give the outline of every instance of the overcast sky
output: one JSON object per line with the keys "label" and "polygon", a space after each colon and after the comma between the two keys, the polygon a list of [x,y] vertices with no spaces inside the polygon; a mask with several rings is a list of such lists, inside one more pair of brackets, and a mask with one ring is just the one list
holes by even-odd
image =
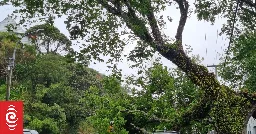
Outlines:
{"label": "overcast sky", "polygon": [[[207,22],[197,20],[196,15],[192,14],[190,18],[188,18],[184,31],[183,36],[183,43],[190,45],[193,49],[192,53],[196,55],[198,54],[204,58],[203,64],[206,66],[213,64],[218,64],[220,57],[218,53],[223,54],[224,50],[227,46],[227,41],[225,41],[225,37],[218,36],[217,32],[219,32],[221,28],[223,23],[226,21],[222,19],[217,19],[215,24],[213,25]],[[167,21],[167,26],[165,32],[168,36],[173,37],[175,36],[177,25],[178,27],[179,18],[180,14],[178,10],[174,8],[169,9],[162,13],[164,16],[169,15],[173,18],[172,22]],[[108,70],[106,63],[102,63],[96,62],[96,64],[91,63],[90,67],[93,68],[101,73],[109,75],[111,73],[106,71]],[[10,6],[0,6],[0,13],[1,11],[0,21],[7,17],[8,14],[11,14],[14,9]],[[55,26],[59,28],[61,32],[68,36],[69,34],[65,27],[64,22],[65,18],[58,18],[55,22]],[[117,66],[123,70],[123,74],[127,75],[134,74],[137,72],[130,68],[129,67],[128,63],[119,63]],[[162,59],[163,66],[164,65],[172,68],[173,64],[166,59]],[[129,48],[126,48],[124,53],[129,53],[127,52],[133,48],[131,47],[136,45],[136,44],[130,45],[129,44]],[[208,69],[211,71],[213,69]]]}

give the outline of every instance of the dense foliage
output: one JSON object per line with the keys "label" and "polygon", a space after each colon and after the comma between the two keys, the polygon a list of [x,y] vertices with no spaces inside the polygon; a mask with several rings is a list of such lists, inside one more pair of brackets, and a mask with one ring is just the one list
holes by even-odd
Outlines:
{"label": "dense foliage", "polygon": [[41,53],[41,51],[45,51],[47,53],[59,53],[63,51],[72,51],[71,44],[72,46],[72,43],[64,34],[59,31],[59,29],[54,26],[53,25],[52,23],[48,22],[44,23],[46,24],[37,25],[30,28],[26,31],[25,35],[31,38],[37,51]]}
{"label": "dense foliage", "polygon": [[[200,97],[195,97],[194,103],[190,103],[186,110],[182,108],[182,104],[178,112],[173,112],[172,102],[162,101],[170,98],[173,94],[171,89],[175,89],[174,79],[168,75],[160,75],[157,73],[166,73],[165,70],[154,71],[154,68],[147,79],[138,80],[144,89],[131,98],[131,102],[123,100],[121,104],[110,101],[114,105],[106,105],[110,108],[117,104],[119,109],[113,109],[112,113],[104,109],[103,100],[109,96],[114,99],[113,94],[106,91],[109,87],[104,84],[99,87],[89,88],[100,96],[95,97],[96,105],[103,108],[95,109],[95,115],[88,117],[94,121],[87,122],[83,122],[82,125],[90,123],[97,126],[90,126],[87,130],[103,130],[103,124],[111,120],[117,120],[117,126],[116,133],[127,133],[120,126],[124,125],[142,131],[148,129],[168,121],[173,129],[180,130],[197,122],[206,123],[203,121],[210,116],[213,122],[205,124],[212,124],[217,132],[222,134],[231,133],[240,133],[248,116],[253,112],[253,108],[256,103],[254,94],[241,91],[237,92],[219,83],[211,73],[203,66],[193,61],[185,52],[183,48],[182,35],[189,14],[191,10],[190,6],[191,2],[186,0],[175,0],[172,2],[165,0],[158,0],[154,1],[148,0],[141,1],[127,0],[93,0],[79,0],[72,2],[61,0],[44,0],[30,1],[26,0],[16,1],[3,0],[2,4],[10,3],[20,9],[21,16],[31,20],[45,17],[46,19],[53,14],[58,16],[65,15],[69,16],[66,23],[72,39],[83,39],[86,43],[80,52],[80,56],[88,55],[86,56],[102,61],[99,54],[108,55],[112,57],[109,62],[121,60],[122,49],[127,45],[127,41],[123,35],[129,35],[129,41],[137,42],[136,48],[129,54],[128,59],[134,61],[138,67],[155,52],[157,52],[170,61],[177,65],[180,70],[184,72],[189,79],[197,88],[191,91],[199,91]],[[199,20],[206,20],[214,23],[216,16],[220,15],[228,19],[222,30],[222,34],[226,34],[230,39],[230,44],[228,48],[233,52],[234,58],[229,58],[230,62],[235,64],[228,67],[222,76],[229,80],[236,80],[251,91],[254,91],[254,59],[254,53],[250,51],[253,47],[255,24],[255,3],[250,0],[225,0],[221,1],[203,0],[199,0],[194,2],[195,8],[194,10],[197,15]],[[42,69],[39,76],[33,73],[25,85],[30,85],[34,95],[38,92],[37,88],[47,88],[44,90],[49,90],[53,88],[55,84],[63,85],[69,87],[65,82],[65,78],[69,78],[69,74],[62,62],[58,61],[57,63],[62,66],[55,68],[65,72],[59,79],[58,71],[48,70]],[[166,23],[163,16],[156,16],[160,13],[173,6],[176,5],[180,11],[180,20],[174,40],[163,33],[163,27]],[[45,57],[40,57],[33,62],[33,66],[40,68],[40,58],[55,58],[48,55]],[[159,118],[165,118],[158,124],[148,122]],[[157,103],[167,107],[167,108],[159,112]],[[116,111],[123,111],[130,118],[126,118]],[[129,103],[138,102],[139,104],[134,104],[126,110]],[[114,87],[115,91],[121,91],[118,87]],[[241,73],[246,72],[244,76],[235,73]],[[113,117],[113,112],[116,112],[116,117]],[[186,91],[181,88],[175,87],[182,91]],[[161,98],[154,99],[154,95]],[[128,119],[135,119],[131,123]],[[163,79],[154,78],[154,76],[160,77]],[[55,66],[49,64],[50,68]],[[101,91],[99,95],[96,90]],[[69,120],[67,114],[65,119]],[[141,122],[147,123],[145,126]],[[45,127],[43,130],[48,131]],[[142,121],[139,119],[147,119]],[[109,115],[107,118],[105,114]]]}
{"label": "dense foliage", "polygon": [[[234,44],[231,48],[230,50],[232,53],[232,55],[228,56],[227,61],[225,64],[225,67],[222,68],[223,71],[222,76],[225,80],[230,81],[232,81],[231,85],[235,88],[241,88],[246,89],[252,92],[256,91],[255,90],[255,82],[256,78],[255,71],[256,70],[255,65],[256,64],[255,59],[255,44],[254,46],[255,38],[255,32],[247,31],[249,32],[245,32],[235,40]],[[224,67],[224,62],[223,65]]]}
{"label": "dense foliage", "polygon": [[[52,53],[46,54],[35,53],[36,51],[33,46],[26,47],[20,49],[25,50],[29,47],[31,47],[30,51],[21,51],[21,55],[25,53],[34,58],[27,58],[17,62],[14,70],[13,85],[11,92],[11,100],[23,100],[25,107],[24,124],[26,128],[34,129],[43,134],[72,133],[95,133],[93,132],[108,133],[109,121],[114,121],[114,133],[138,133],[149,132],[158,129],[171,128],[176,119],[184,110],[188,109],[190,104],[198,101],[200,93],[196,86],[178,69],[170,70],[158,63],[154,64],[149,70],[145,70],[145,77],[141,77],[135,81],[144,88],[139,91],[134,89],[124,88],[116,77],[112,76],[104,76],[80,63],[72,62],[64,56]],[[1,100],[4,100],[5,90],[5,83],[3,82],[0,87]],[[193,124],[202,124],[199,122],[194,122],[191,126],[185,128],[181,131],[191,132]],[[213,127],[206,128],[198,126],[198,131],[206,132]],[[0,81],[6,81],[2,77]]]}

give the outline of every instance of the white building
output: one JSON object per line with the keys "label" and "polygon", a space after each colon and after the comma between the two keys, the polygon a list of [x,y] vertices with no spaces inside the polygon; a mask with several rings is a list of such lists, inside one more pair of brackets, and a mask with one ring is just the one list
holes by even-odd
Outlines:
{"label": "white building", "polygon": [[[18,34],[24,34],[25,32],[20,25],[16,25],[18,24],[10,17],[5,18],[3,21],[0,22],[0,32],[7,32],[8,30],[6,26],[10,25],[10,24],[14,26],[16,28],[12,30],[14,31],[14,32]],[[22,43],[27,44],[29,43],[29,38],[25,36],[25,38],[24,36],[21,40]]]}
{"label": "white building", "polygon": [[255,119],[252,117],[250,117],[247,125],[247,134],[256,134],[256,119]]}

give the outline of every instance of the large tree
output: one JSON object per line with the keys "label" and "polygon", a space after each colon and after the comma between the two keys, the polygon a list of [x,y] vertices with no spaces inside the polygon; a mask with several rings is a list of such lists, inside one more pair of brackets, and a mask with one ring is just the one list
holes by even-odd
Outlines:
{"label": "large tree", "polygon": [[[37,25],[32,27],[27,30],[25,34],[31,38],[34,43],[36,50],[41,53],[42,51],[46,51],[46,53],[55,53],[64,51],[68,52],[72,50],[71,46],[72,44],[72,43],[64,34],[60,32],[58,28],[55,27],[52,23],[48,22],[44,23],[46,24]],[[46,50],[41,50],[44,49]]]}
{"label": "large tree", "polygon": [[[68,15],[67,28],[73,38],[82,38],[91,44],[86,45],[82,52],[89,54],[94,58],[99,59],[99,54],[109,54],[116,59],[120,59],[120,55],[126,43],[121,37],[122,34],[129,34],[133,39],[138,41],[135,50],[130,54],[129,59],[136,61],[142,61],[156,51],[179,67],[191,80],[195,84],[200,87],[204,93],[201,97],[199,102],[186,112],[181,115],[182,121],[177,121],[173,128],[178,129],[182,126],[187,125],[193,120],[200,120],[211,114],[213,118],[216,128],[219,133],[240,133],[247,116],[251,111],[256,103],[251,95],[242,92],[238,93],[224,86],[221,86],[213,74],[208,72],[206,67],[194,63],[188,55],[184,52],[182,39],[182,35],[190,9],[190,1],[184,0],[172,0],[174,1],[160,0],[153,1],[149,0],[107,0],[79,0],[72,2],[61,0],[42,0],[32,1],[23,0],[19,1],[12,1],[12,5],[22,7],[20,11],[24,13],[25,17],[30,18],[36,16],[46,16],[50,14]],[[235,21],[239,21],[239,28],[244,29],[255,30],[255,3],[250,0],[225,0],[221,1],[205,0],[200,0],[195,2],[196,12],[198,16],[199,20],[205,20],[214,22],[216,15],[222,15],[229,20],[223,29],[223,33],[228,34],[232,40],[234,34],[238,36],[241,31],[234,28]],[[173,41],[162,32],[162,18],[156,15],[170,7],[174,4],[178,5],[180,12],[180,19],[174,41]],[[124,29],[120,33],[120,26]],[[128,29],[129,33],[124,31]],[[5,3],[9,0],[4,0]]]}

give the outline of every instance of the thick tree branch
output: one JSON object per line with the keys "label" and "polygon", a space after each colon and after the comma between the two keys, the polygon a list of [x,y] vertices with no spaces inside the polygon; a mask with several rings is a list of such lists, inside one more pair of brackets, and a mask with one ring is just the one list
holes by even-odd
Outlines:
{"label": "thick tree branch", "polygon": [[153,41],[154,43],[154,41],[147,29],[145,25],[145,22],[138,17],[135,12],[130,5],[128,1],[129,0],[124,0],[124,2],[128,9],[128,13],[126,15],[124,12],[122,16],[121,16],[125,21],[128,27],[129,28],[133,31],[135,35],[136,35],[142,40],[150,44],[152,44]]}
{"label": "thick tree branch", "polygon": [[176,37],[175,35],[176,40],[180,42],[181,45],[179,46],[182,47],[182,33],[183,33],[187,18],[189,6],[188,2],[185,0],[174,0],[178,3],[180,11],[180,16],[181,14],[180,18],[179,23],[177,30]]}
{"label": "thick tree branch", "polygon": [[[152,43],[153,41],[153,39],[149,33],[143,21],[137,17],[134,10],[132,9],[127,0],[124,1],[128,9],[128,13],[126,13],[119,8],[115,8],[111,6],[103,0],[97,0],[101,5],[107,9],[107,11],[123,19],[126,23],[127,27],[131,29],[134,33],[136,35],[142,40],[148,43],[148,42]],[[116,5],[119,3],[115,3],[115,5],[118,7],[122,5]]]}
{"label": "thick tree branch", "polygon": [[158,26],[157,23],[156,19],[153,12],[153,9],[150,2],[148,9],[147,19],[148,19],[150,26],[151,27],[153,36],[155,40],[155,44],[158,46],[163,46],[161,45],[165,44],[160,31]]}

